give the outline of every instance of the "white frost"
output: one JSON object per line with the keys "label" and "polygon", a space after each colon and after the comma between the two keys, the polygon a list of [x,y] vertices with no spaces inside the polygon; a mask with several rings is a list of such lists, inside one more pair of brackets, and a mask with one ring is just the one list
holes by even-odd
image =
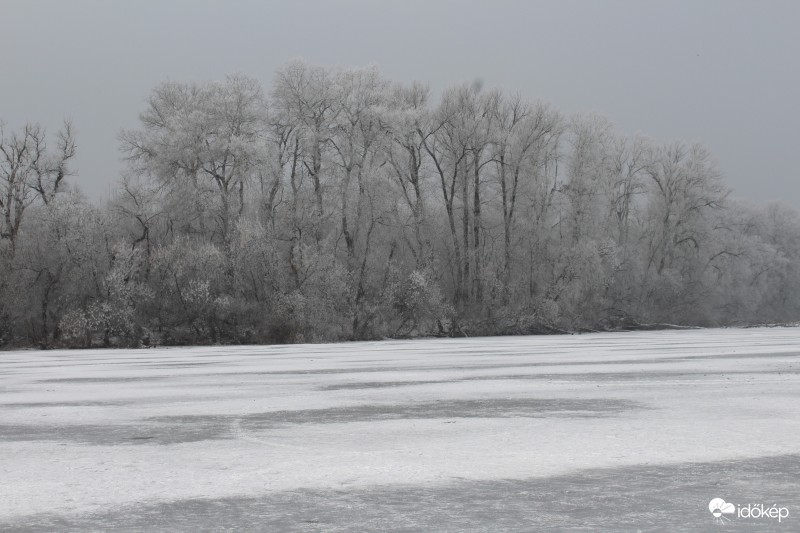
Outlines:
{"label": "white frost", "polygon": [[[672,331],[544,337],[510,337],[262,347],[223,347],[96,351],[0,352],[0,427],[145,424],[148,417],[186,415],[221,415],[229,426],[224,439],[174,444],[95,445],[64,440],[10,441],[0,436],[0,518],[43,512],[80,513],[141,502],[251,495],[301,488],[343,488],[392,483],[432,484],[462,479],[504,479],[550,476],[586,468],[751,458],[800,452],[800,418],[796,416],[800,386],[800,328],[761,329]],[[643,407],[599,417],[577,417],[551,412],[540,418],[437,418],[296,424],[260,431],[250,431],[240,418],[248,414],[367,405],[398,405],[441,400],[488,400],[501,398],[619,400],[639,402]],[[380,382],[439,381],[405,386],[325,389],[330,386]],[[86,378],[128,380],[124,381],[91,381]]]}

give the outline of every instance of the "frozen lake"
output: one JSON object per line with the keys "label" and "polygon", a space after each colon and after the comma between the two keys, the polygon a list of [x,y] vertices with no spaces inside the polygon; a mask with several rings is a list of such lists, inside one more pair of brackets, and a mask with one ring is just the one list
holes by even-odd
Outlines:
{"label": "frozen lake", "polygon": [[780,524],[775,520],[730,519],[725,531],[800,531],[800,328],[759,328],[375,342],[316,345],[219,347],[125,350],[0,352],[0,530],[46,531],[85,530],[442,531],[641,530],[698,531],[714,527],[707,503],[716,496],[735,503],[786,506],[792,514]]}

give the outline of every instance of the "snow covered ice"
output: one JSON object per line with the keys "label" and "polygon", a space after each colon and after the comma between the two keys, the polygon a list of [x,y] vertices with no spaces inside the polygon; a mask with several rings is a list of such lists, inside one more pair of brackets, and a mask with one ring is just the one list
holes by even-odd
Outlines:
{"label": "snow covered ice", "polygon": [[[143,528],[162,515],[159,529],[213,529],[215,519],[241,529],[271,523],[278,530],[444,529],[469,515],[469,508],[506,491],[514,496],[491,504],[500,514],[483,524],[476,518],[454,529],[503,530],[591,525],[598,517],[621,528],[635,513],[661,513],[651,527],[674,519],[672,530],[709,525],[708,501],[712,498],[782,498],[794,516],[800,516],[797,477],[790,476],[800,462],[800,328],[754,328],[549,336],[447,339],[311,345],[181,348],[138,350],[44,351],[0,352],[0,528],[37,530]],[[648,490],[672,491],[672,499],[647,510],[617,502],[621,514],[612,516],[606,502],[583,520],[573,513],[547,515],[528,511],[541,505],[565,505],[570,493],[608,497],[609,478],[632,498],[646,498]],[[652,480],[650,489],[632,486],[636,480]]]}

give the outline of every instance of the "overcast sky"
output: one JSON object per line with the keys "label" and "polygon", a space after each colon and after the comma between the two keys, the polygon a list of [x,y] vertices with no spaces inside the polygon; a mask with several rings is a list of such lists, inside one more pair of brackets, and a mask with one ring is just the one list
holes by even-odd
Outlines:
{"label": "overcast sky", "polygon": [[642,132],[658,140],[700,141],[712,150],[735,195],[760,201],[777,199],[800,208],[800,173],[796,155],[800,147],[800,1],[673,0],[669,1],[489,1],[446,0],[360,1],[206,1],[0,0],[0,119],[15,129],[27,121],[39,122],[54,132],[64,117],[71,117],[78,132],[77,184],[93,199],[107,197],[121,172],[117,136],[120,128],[135,127],[148,93],[160,80],[204,81],[239,72],[256,77],[268,85],[276,68],[295,57],[326,66],[378,65],[385,76],[400,81],[421,80],[437,91],[453,83],[482,78],[485,87],[499,87],[553,103],[566,113],[592,111],[608,115],[624,133]]}

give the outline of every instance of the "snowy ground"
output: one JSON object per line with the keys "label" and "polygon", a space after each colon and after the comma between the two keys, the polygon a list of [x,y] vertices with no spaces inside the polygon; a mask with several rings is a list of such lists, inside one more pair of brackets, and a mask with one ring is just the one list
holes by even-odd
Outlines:
{"label": "snowy ground", "polygon": [[0,352],[0,530],[48,531],[85,530],[441,531],[642,530],[696,531],[714,529],[707,502],[716,496],[737,504],[775,504],[789,508],[789,519],[730,520],[725,531],[800,531],[800,328],[671,331],[543,337],[515,337],[289,346],[92,351]]}

